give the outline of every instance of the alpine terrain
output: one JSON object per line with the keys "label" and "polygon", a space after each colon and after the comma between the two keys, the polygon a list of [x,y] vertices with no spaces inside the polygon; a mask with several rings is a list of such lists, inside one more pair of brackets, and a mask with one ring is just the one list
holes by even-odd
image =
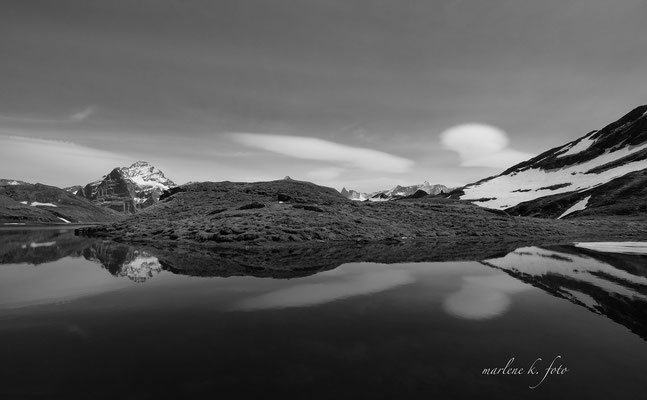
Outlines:
{"label": "alpine terrain", "polygon": [[111,222],[119,219],[123,216],[113,211],[100,207],[87,200],[79,197],[59,188],[38,183],[34,184],[13,180],[0,179],[0,223],[6,225],[23,225],[29,223],[43,224]]}
{"label": "alpine terrain", "polygon": [[633,110],[618,120],[599,130],[593,131],[574,141],[547,151],[531,159],[511,167],[499,175],[481,180],[452,192],[450,197],[468,201],[480,206],[507,211],[514,215],[560,218],[585,217],[608,215],[644,215],[647,211],[647,104]]}

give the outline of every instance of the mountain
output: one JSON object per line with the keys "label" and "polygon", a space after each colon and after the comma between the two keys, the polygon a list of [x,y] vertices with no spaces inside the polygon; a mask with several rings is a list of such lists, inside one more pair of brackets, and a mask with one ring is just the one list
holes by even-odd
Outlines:
{"label": "mountain", "polygon": [[352,200],[365,201],[365,200],[374,201],[382,201],[396,199],[411,196],[420,190],[425,192],[429,195],[436,195],[442,193],[449,193],[450,189],[443,185],[432,185],[426,181],[422,184],[407,186],[402,186],[398,185],[391,189],[379,191],[371,193],[363,193],[352,190],[348,190],[344,187],[340,193],[345,197]]}
{"label": "mountain", "polygon": [[370,196],[370,195],[366,193],[362,193],[354,190],[348,190],[344,187],[340,192],[342,196],[348,199],[353,200],[363,201],[367,200]]}
{"label": "mountain", "polygon": [[32,184],[26,183],[14,184],[15,180],[4,180],[0,181],[0,224],[54,223],[75,223],[110,222],[118,220],[121,216],[117,213],[97,206],[91,202],[57,187],[40,184]]}
{"label": "mountain", "polygon": [[[157,203],[161,194],[166,190],[176,186],[171,180],[165,177],[162,171],[145,161],[138,161],[130,166],[115,168],[101,179],[86,185],[75,193],[103,207],[109,208],[124,213],[135,213],[138,209],[142,209]],[[67,189],[73,190],[75,186]]]}
{"label": "mountain", "polygon": [[606,215],[647,215],[647,104],[633,110],[618,120],[599,130],[593,131],[576,140],[549,150],[531,159],[516,165],[496,176],[484,179],[452,192],[451,197],[469,201],[480,206],[503,210],[514,215],[559,218],[588,217]]}

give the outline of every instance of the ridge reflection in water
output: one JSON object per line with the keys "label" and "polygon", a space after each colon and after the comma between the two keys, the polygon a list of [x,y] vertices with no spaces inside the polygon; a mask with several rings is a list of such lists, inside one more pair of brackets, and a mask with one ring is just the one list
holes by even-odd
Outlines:
{"label": "ridge reflection in water", "polygon": [[[482,260],[482,264],[502,271],[507,274],[483,275],[484,270],[478,270],[478,274],[466,274],[459,269],[451,270],[460,274],[460,289],[446,295],[441,304],[446,312],[457,317],[471,319],[486,319],[496,317],[506,312],[512,303],[512,296],[537,287],[553,295],[584,307],[597,314],[603,314],[624,325],[642,337],[647,339],[647,255],[641,254],[646,246],[640,242],[622,246],[605,243],[572,246],[526,247],[518,249],[501,258]],[[104,274],[86,267],[81,258],[98,264],[114,277],[127,278],[134,283],[144,283],[165,271],[182,274],[185,270],[159,260],[151,250],[137,248],[127,245],[74,236],[72,230],[58,229],[0,232],[2,264],[53,264],[36,272],[21,267],[10,273],[6,267],[0,272],[4,275],[0,308],[39,303],[127,287],[125,282],[106,278]],[[230,310],[254,310],[311,306],[349,297],[374,293],[415,282],[423,274],[437,275],[450,272],[438,266],[431,269],[423,264],[408,264],[406,268],[395,264],[361,264],[316,273],[317,281],[293,282],[278,289],[256,294],[231,305]],[[629,254],[613,253],[610,249],[625,249]],[[235,275],[246,275],[237,270]]]}
{"label": "ridge reflection in water", "polygon": [[[647,248],[647,243],[636,243],[629,249],[627,254],[609,252],[609,248],[614,246],[608,243],[597,243],[601,250],[597,252],[595,243],[588,246],[554,246],[546,248],[534,247],[520,248],[501,258],[485,260],[483,264],[499,269],[522,282],[526,282],[551,294],[582,306],[595,313],[605,315],[616,322],[626,326],[632,331],[647,340],[647,255],[636,250]],[[615,246],[619,250],[623,246]]]}
{"label": "ridge reflection in water", "polygon": [[[206,255],[137,247],[76,237],[69,231],[47,230],[26,232],[0,231],[0,340],[14,345],[0,349],[0,357],[13,361],[0,369],[10,384],[0,390],[0,395],[18,393],[60,395],[68,393],[71,381],[88,393],[95,393],[107,371],[121,368],[132,374],[138,369],[154,372],[150,379],[163,385],[136,389],[142,397],[163,393],[181,394],[200,377],[197,391],[204,394],[219,387],[245,392],[279,387],[282,391],[316,387],[324,399],[337,393],[327,383],[336,378],[345,389],[356,384],[378,396],[453,391],[457,397],[472,397],[488,389],[505,399],[527,395],[527,384],[481,377],[481,369],[504,363],[511,355],[521,360],[565,354],[579,375],[547,385],[542,395],[582,394],[600,398],[619,381],[628,395],[645,382],[621,371],[598,376],[608,360],[629,371],[647,359],[647,255],[610,253],[572,246],[524,247],[502,256],[479,261],[400,263],[388,264],[327,261],[315,268],[281,269],[268,259],[262,265],[240,264],[228,253]],[[42,356],[60,364],[47,364],[44,370],[61,372],[45,375],[32,368]],[[103,394],[135,390],[130,385],[117,383]],[[68,363],[54,348],[75,356],[78,363]],[[29,392],[26,377],[39,381],[38,391]],[[180,370],[162,367],[166,362],[191,366]],[[91,363],[95,370],[76,367]],[[594,343],[597,353],[591,351],[588,343]],[[410,379],[420,386],[407,386]]]}

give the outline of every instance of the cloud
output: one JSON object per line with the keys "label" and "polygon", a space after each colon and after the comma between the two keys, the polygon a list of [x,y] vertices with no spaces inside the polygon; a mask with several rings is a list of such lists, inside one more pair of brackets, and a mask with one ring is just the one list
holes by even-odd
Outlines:
{"label": "cloud", "polygon": [[91,179],[96,179],[115,167],[133,161],[127,157],[107,151],[92,148],[69,142],[18,136],[8,136],[0,134],[0,167],[3,177],[63,186],[86,183]]}
{"label": "cloud", "polygon": [[506,133],[498,128],[492,126],[481,124],[463,124],[448,129],[441,133],[441,143],[447,149],[454,151],[460,155],[462,167],[479,167],[506,168],[533,157],[533,154],[523,152],[512,149],[508,147],[509,141]]}
{"label": "cloud", "polygon": [[92,115],[95,111],[95,107],[91,106],[89,106],[84,109],[78,112],[72,114],[69,119],[72,121],[76,121],[77,122],[82,121],[86,119]]}
{"label": "cloud", "polygon": [[413,161],[383,152],[371,149],[344,145],[316,138],[267,134],[241,133],[233,133],[233,137],[237,142],[247,146],[259,148],[271,152],[291,157],[310,160],[329,162],[370,171],[390,172],[399,173],[406,172],[413,166]]}
{"label": "cloud", "polygon": [[312,170],[307,172],[306,175],[309,179],[316,180],[322,180],[320,181],[330,180],[339,177],[345,169],[334,167],[329,167],[327,168],[320,168]]}
{"label": "cloud", "polygon": [[0,115],[0,121],[5,121],[19,123],[49,123],[47,124],[54,123],[59,124],[64,123],[75,122],[79,122],[84,120],[91,116],[96,110],[94,106],[89,106],[77,112],[71,114],[67,117],[61,118],[40,118],[21,116],[4,115]]}

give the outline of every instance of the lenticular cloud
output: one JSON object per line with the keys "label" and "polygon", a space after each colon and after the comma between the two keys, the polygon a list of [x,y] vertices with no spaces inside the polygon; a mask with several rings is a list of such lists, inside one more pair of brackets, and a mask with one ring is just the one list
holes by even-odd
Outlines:
{"label": "lenticular cloud", "polygon": [[480,167],[505,168],[526,160],[534,155],[515,150],[508,147],[509,141],[505,132],[495,127],[482,124],[463,124],[448,129],[441,134],[441,143],[445,148],[457,152],[461,160],[461,166],[466,167]]}
{"label": "lenticular cloud", "polygon": [[378,171],[402,173],[408,171],[413,164],[411,160],[368,148],[354,147],[316,138],[267,134],[243,133],[235,133],[233,137],[236,141],[247,146],[258,148],[275,153],[297,158],[304,159],[345,164],[349,166],[371,171]]}

